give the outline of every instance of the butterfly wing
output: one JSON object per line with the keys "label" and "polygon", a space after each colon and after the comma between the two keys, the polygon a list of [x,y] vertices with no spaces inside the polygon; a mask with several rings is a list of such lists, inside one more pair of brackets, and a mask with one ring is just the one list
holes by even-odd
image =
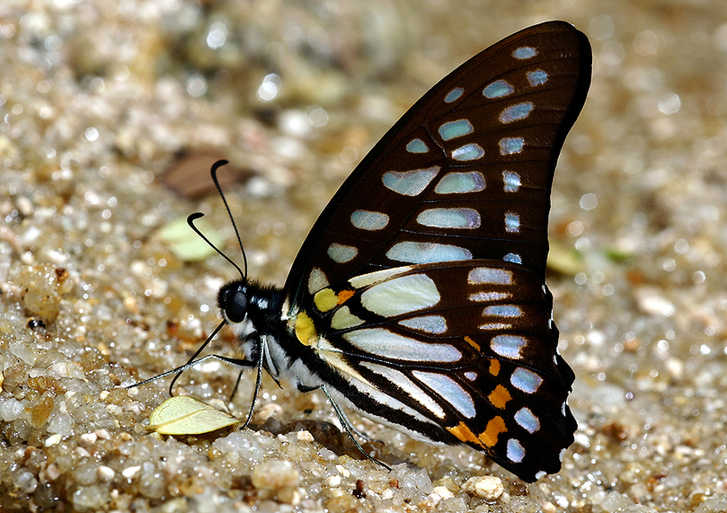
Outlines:
{"label": "butterfly wing", "polygon": [[405,428],[413,435],[436,442],[465,443],[488,453],[496,462],[529,482],[540,472],[553,473],[560,469],[561,452],[572,443],[576,422],[565,402],[574,376],[567,364],[556,352],[557,330],[551,319],[552,297],[534,273],[520,265],[494,260],[478,260],[447,262],[398,267],[351,278],[342,290],[324,288],[314,294],[314,308],[309,312],[323,328],[316,348],[321,359],[337,372],[342,380],[328,379],[352,402],[370,416]]}
{"label": "butterfly wing", "polygon": [[586,37],[566,22],[548,22],[520,31],[476,55],[439,82],[412,107],[375,146],[342,185],[314,225],[299,252],[284,287],[297,300],[306,294],[306,283],[314,269],[323,270],[328,283],[342,283],[349,277],[402,264],[477,258],[505,259],[523,264],[543,277],[547,252],[547,222],[550,189],[556,161],[565,136],[581,110],[590,81],[591,53]]}
{"label": "butterfly wing", "polygon": [[[557,331],[551,319],[552,299],[544,283],[550,190],[556,161],[565,136],[581,110],[590,81],[591,53],[586,37],[566,22],[549,22],[520,31],[476,55],[437,84],[396,123],[342,185],[315,224],[295,260],[285,286],[296,338],[308,346],[313,332],[320,338],[315,348],[330,368],[329,378],[342,396],[356,397],[364,411],[428,440],[464,443],[486,451],[503,466],[527,481],[560,468],[559,454],[572,442],[576,423],[565,403],[574,373],[556,353]],[[431,300],[417,308],[407,308],[423,298]]]}

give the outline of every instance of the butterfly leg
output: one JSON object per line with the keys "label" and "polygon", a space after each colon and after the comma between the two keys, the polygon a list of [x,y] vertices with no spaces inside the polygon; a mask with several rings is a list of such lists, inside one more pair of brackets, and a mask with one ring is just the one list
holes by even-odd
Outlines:
{"label": "butterfly leg", "polygon": [[[261,385],[262,374],[265,358],[266,346],[261,338],[254,333],[253,342],[254,356],[257,356],[251,360],[256,364],[257,368],[255,384],[250,406],[247,417],[242,427],[243,430],[248,426],[253,416],[255,404]],[[236,391],[237,385],[236,386],[233,392]],[[239,375],[238,377],[238,383],[239,381]]]}
{"label": "butterfly leg", "polygon": [[[354,432],[360,435],[361,434],[352,424],[349,420],[340,406],[335,401],[328,391],[326,385],[322,384],[319,388],[323,391],[333,408],[341,424],[359,452],[372,462],[382,466],[391,472],[391,467],[367,453],[363,448],[354,435]],[[362,438],[369,439],[365,434]]]}
{"label": "butterfly leg", "polygon": [[[349,421],[345,415],[343,415],[344,419],[347,424],[345,427],[352,432],[357,436],[367,441],[373,441],[374,438],[362,431],[358,429]],[[298,384],[297,388],[301,392],[305,393],[314,391],[322,389],[322,385],[313,386],[309,386]],[[330,397],[326,392],[326,396],[332,401]],[[339,420],[342,418],[339,414]]]}

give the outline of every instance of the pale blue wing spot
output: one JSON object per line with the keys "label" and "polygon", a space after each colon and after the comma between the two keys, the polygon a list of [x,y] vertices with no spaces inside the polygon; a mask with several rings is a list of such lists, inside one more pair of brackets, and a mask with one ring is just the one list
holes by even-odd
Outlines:
{"label": "pale blue wing spot", "polygon": [[472,253],[466,248],[453,245],[426,242],[405,241],[396,243],[387,251],[386,256],[391,260],[402,262],[419,264],[426,263],[467,260],[472,260]]}
{"label": "pale blue wing spot", "polygon": [[517,192],[521,185],[521,180],[520,175],[516,172],[507,170],[503,172],[503,188],[504,192]]}
{"label": "pale blue wing spot", "polygon": [[527,342],[525,338],[521,336],[511,335],[499,335],[492,338],[490,342],[490,348],[498,355],[506,358],[515,359],[520,359],[522,356],[520,352],[522,348],[526,346]]}
{"label": "pale blue wing spot", "polygon": [[[504,304],[500,305],[493,305],[486,307],[483,311],[483,316],[485,315],[514,318],[522,316],[522,311],[520,307],[516,305],[508,304]],[[522,337],[514,337],[514,338],[523,340]],[[504,337],[510,337],[508,336],[503,336]]]}
{"label": "pale blue wing spot", "polygon": [[468,284],[501,284],[506,285],[511,284],[513,280],[513,276],[510,270],[486,267],[478,267],[471,270],[468,274]]}
{"label": "pale blue wing spot", "polygon": [[527,72],[526,75],[527,79],[531,86],[535,87],[542,85],[546,83],[548,79],[548,73],[541,69],[536,70]]}
{"label": "pale blue wing spot", "polygon": [[504,261],[518,264],[522,264],[522,259],[520,255],[515,253],[510,252],[504,255],[503,258]]}
{"label": "pale blue wing spot", "polygon": [[523,150],[524,144],[524,137],[506,137],[499,140],[499,144],[500,154],[504,156],[519,153]]}
{"label": "pale blue wing spot", "polygon": [[362,230],[373,231],[381,230],[387,226],[389,221],[389,217],[387,214],[380,212],[364,210],[356,210],[351,214],[350,219],[353,226]]}
{"label": "pale blue wing spot", "polygon": [[469,120],[465,119],[458,119],[460,120],[445,122],[437,129],[442,139],[446,141],[469,134],[473,132],[473,127]]}
{"label": "pale blue wing spot", "polygon": [[345,263],[350,261],[354,259],[358,253],[358,249],[356,247],[337,243],[331,243],[328,248],[327,251],[328,256],[334,261],[338,263]]}
{"label": "pale blue wing spot", "polygon": [[446,103],[451,103],[459,99],[462,95],[464,91],[464,89],[460,87],[457,87],[448,92],[444,99],[445,104]]}
{"label": "pale blue wing spot", "polygon": [[509,106],[501,112],[498,119],[501,123],[505,124],[525,119],[530,115],[534,107],[533,103],[529,101]]}
{"label": "pale blue wing spot", "polygon": [[510,377],[510,381],[513,386],[519,390],[526,393],[531,394],[536,392],[542,383],[543,379],[536,373],[528,369],[521,367],[517,367]]}
{"label": "pale blue wing spot", "polygon": [[467,418],[473,418],[476,414],[474,402],[469,394],[454,380],[448,376],[438,373],[415,370],[411,373],[428,387],[449,403],[463,415]]}
{"label": "pale blue wing spot", "polygon": [[382,359],[449,362],[454,362],[461,359],[462,353],[455,347],[449,344],[439,344],[420,341],[416,339],[399,335],[385,328],[370,328],[366,329],[357,329],[343,334],[343,338],[359,349],[376,357]]}
{"label": "pale blue wing spot", "polygon": [[428,316],[420,316],[406,319],[399,321],[399,324],[422,332],[436,334],[441,334],[447,332],[447,325],[446,320],[443,316],[437,315],[430,315]]}
{"label": "pale blue wing spot", "polygon": [[498,322],[500,323],[486,323],[478,326],[478,329],[485,331],[491,331],[495,330],[500,331],[510,329],[512,329],[512,324]]}
{"label": "pale blue wing spot", "polygon": [[507,443],[506,450],[506,455],[509,460],[515,463],[520,463],[524,459],[525,455],[525,449],[518,440],[514,439],[509,439]]}
{"label": "pale blue wing spot", "polygon": [[502,292],[481,292],[474,293],[469,295],[468,298],[470,301],[479,302],[489,302],[506,299],[508,299],[512,296],[508,293]]}
{"label": "pale blue wing spot", "polygon": [[483,95],[489,99],[500,98],[510,95],[514,92],[514,87],[504,80],[500,79],[493,82],[484,87],[483,91]]}
{"label": "pale blue wing spot", "polygon": [[479,212],[470,208],[434,208],[427,209],[419,213],[417,217],[417,222],[422,225],[430,227],[441,228],[474,229],[481,227],[481,220]]}
{"label": "pale blue wing spot", "polygon": [[524,60],[532,58],[538,54],[537,49],[529,46],[523,46],[525,47],[520,47],[513,51],[512,54],[513,57],[519,60]]}
{"label": "pale blue wing spot", "polygon": [[453,159],[459,161],[470,161],[479,159],[483,157],[485,153],[484,149],[478,144],[474,143],[470,143],[459,147],[453,150],[451,154]]}
{"label": "pale blue wing spot", "polygon": [[470,171],[466,172],[452,172],[448,173],[442,177],[435,187],[435,193],[440,194],[469,193],[478,192],[484,190],[486,186],[485,178],[481,172],[477,171]]}
{"label": "pale blue wing spot", "polygon": [[518,214],[511,212],[506,212],[505,217],[505,228],[506,232],[511,233],[519,233],[520,229],[520,218]]}
{"label": "pale blue wing spot", "polygon": [[467,379],[471,381],[475,381],[477,379],[478,375],[478,373],[473,371],[468,371],[464,373],[464,375]]}
{"label": "pale blue wing spot", "polygon": [[415,138],[408,142],[405,148],[410,153],[426,153],[429,151],[429,147],[427,145],[421,138]]}
{"label": "pale blue wing spot", "polygon": [[400,194],[408,196],[416,196],[422,192],[436,176],[440,169],[439,165],[428,168],[400,172],[398,171],[388,171],[382,175],[382,183],[389,189]]}
{"label": "pale blue wing spot", "polygon": [[515,413],[514,418],[518,424],[530,433],[534,433],[540,429],[540,423],[538,419],[532,412],[529,408],[523,407]]}

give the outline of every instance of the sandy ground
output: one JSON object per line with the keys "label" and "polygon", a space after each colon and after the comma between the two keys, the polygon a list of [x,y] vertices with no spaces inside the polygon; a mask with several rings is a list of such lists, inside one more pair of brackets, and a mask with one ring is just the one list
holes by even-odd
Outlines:
{"label": "sandy ground", "polygon": [[[0,292],[0,511],[428,511],[727,512],[726,366],[727,348],[725,273],[727,176],[727,4],[720,2],[484,2],[394,1],[368,2],[252,2],[7,0],[0,3]],[[594,50],[594,75],[587,103],[564,147],[553,188],[550,235],[554,250],[549,284],[554,293],[561,351],[577,375],[570,403],[580,427],[560,473],[528,486],[471,449],[456,447],[434,448],[352,415],[358,425],[384,443],[374,447],[396,464],[391,474],[360,458],[330,424],[335,417],[321,396],[280,389],[266,378],[252,429],[178,438],[150,434],[145,425],[149,413],[166,398],[166,381],[128,391],[114,388],[183,363],[217,323],[216,292],[236,272],[215,255],[200,261],[178,252],[159,230],[198,209],[235,256],[233,233],[205,177],[212,159],[228,157],[241,180],[227,186],[250,260],[250,276],[281,285],[305,233],[340,182],[401,113],[430,86],[463,60],[515,30],[548,19],[566,19],[588,34]],[[211,363],[184,375],[177,390],[222,405],[234,386],[235,370]],[[243,416],[249,404],[252,380],[244,379],[231,410]],[[228,332],[214,344],[217,352],[235,355],[235,341]],[[194,197],[181,196],[164,184],[172,173]]]}

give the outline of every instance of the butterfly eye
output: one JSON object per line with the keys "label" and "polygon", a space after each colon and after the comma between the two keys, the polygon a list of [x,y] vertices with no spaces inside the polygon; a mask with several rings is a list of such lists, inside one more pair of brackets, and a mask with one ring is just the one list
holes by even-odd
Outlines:
{"label": "butterfly eye", "polygon": [[245,287],[238,282],[234,282],[226,285],[220,290],[218,298],[218,306],[223,312],[225,316],[230,322],[237,323],[242,322],[246,315],[248,307],[248,301]]}

